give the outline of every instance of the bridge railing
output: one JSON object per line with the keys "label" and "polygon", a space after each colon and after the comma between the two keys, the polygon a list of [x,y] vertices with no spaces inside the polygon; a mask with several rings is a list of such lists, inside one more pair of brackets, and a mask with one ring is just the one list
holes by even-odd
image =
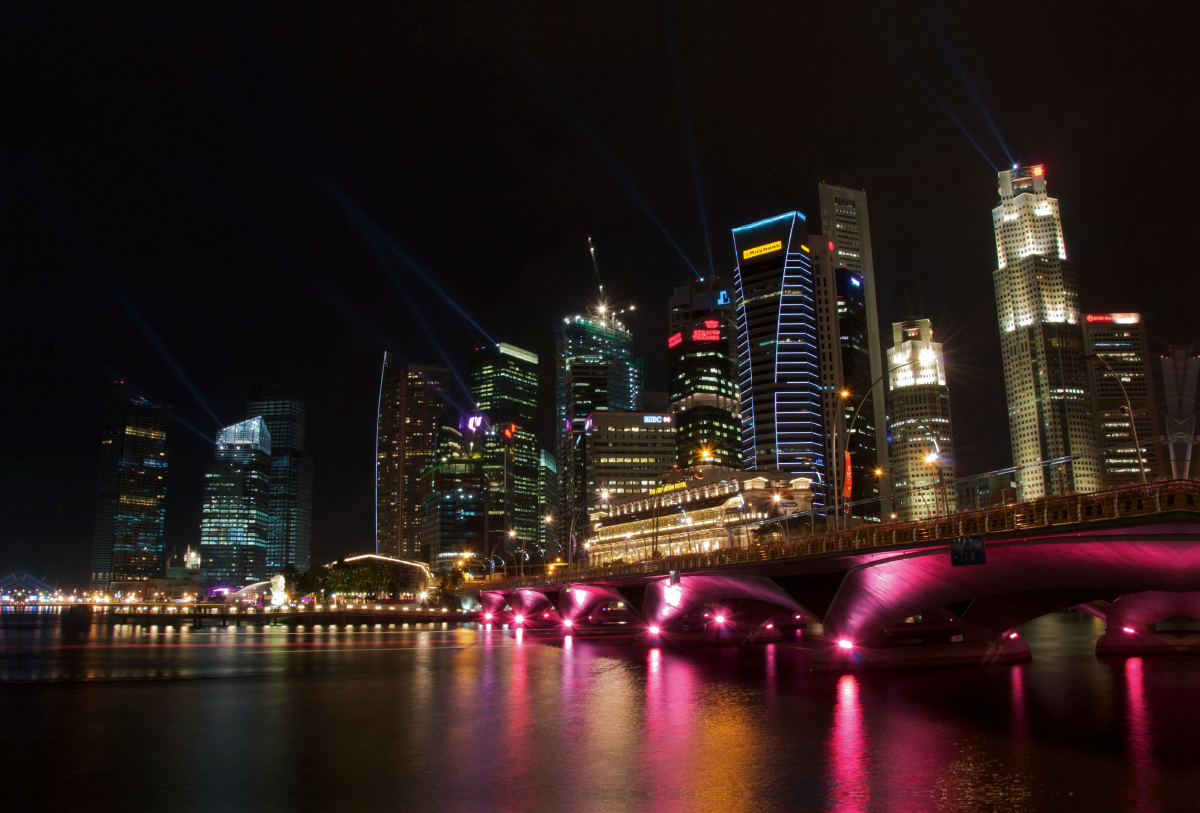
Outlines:
{"label": "bridge railing", "polygon": [[[489,582],[482,589],[493,590],[649,575],[777,559],[789,559],[873,548],[944,543],[953,537],[1018,532],[1180,510],[1200,512],[1200,481],[1178,480],[1123,487],[1109,491],[1047,498],[903,524],[876,524],[789,541],[774,541],[741,548],[725,548],[703,553],[692,553],[628,563],[604,565],[548,575]],[[481,589],[468,584],[462,590]]]}

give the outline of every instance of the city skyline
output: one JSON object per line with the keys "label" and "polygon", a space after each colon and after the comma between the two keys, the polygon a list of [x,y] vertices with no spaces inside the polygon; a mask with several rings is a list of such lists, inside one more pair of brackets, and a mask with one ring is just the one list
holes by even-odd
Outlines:
{"label": "city skyline", "polygon": [[[100,116],[85,81],[55,82],[64,104],[21,119],[13,221],[22,249],[6,256],[18,279],[5,356],[43,403],[10,404],[14,419],[47,442],[63,464],[52,468],[18,437],[13,453],[36,461],[35,469],[5,482],[16,508],[5,520],[4,559],[81,580],[91,533],[103,388],[112,380],[133,381],[150,401],[168,407],[175,426],[164,549],[197,544],[203,471],[214,430],[242,418],[247,383],[286,380],[309,393],[309,437],[315,459],[314,554],[319,561],[370,548],[374,534],[371,459],[379,352],[391,349],[408,363],[449,364],[464,376],[468,351],[487,336],[551,358],[553,323],[588,306],[595,276],[585,238],[595,239],[606,292],[639,308],[628,320],[635,356],[647,359],[646,390],[667,391],[660,327],[662,297],[694,277],[732,273],[727,228],[794,208],[818,220],[820,181],[868,188],[881,322],[930,317],[945,344],[963,474],[1009,465],[1002,400],[995,376],[998,342],[987,275],[995,263],[986,211],[995,203],[995,171],[854,12],[838,10],[827,23],[859,44],[861,73],[798,80],[765,72],[731,73],[740,52],[712,57],[710,36],[684,11],[681,54],[704,206],[703,224],[677,106],[661,104],[677,87],[657,28],[623,46],[637,56],[587,72],[538,28],[525,43],[543,74],[522,57],[484,56],[486,93],[443,78],[472,107],[496,116],[488,96],[520,100],[506,120],[522,148],[467,130],[462,112],[441,123],[465,134],[455,147],[430,148],[429,127],[397,121],[395,111],[412,108],[379,83],[347,103],[342,79],[327,90],[283,89],[303,130],[328,120],[310,155],[295,158],[288,116],[267,101],[270,80],[236,65],[219,69],[217,84],[234,82],[258,102],[255,114],[232,111],[204,93],[182,106],[136,70],[133,54],[125,51],[87,78],[114,91],[131,113],[119,122]],[[1067,255],[1078,265],[1081,311],[1143,313],[1152,355],[1193,342],[1191,292],[1170,273],[1147,277],[1131,297],[1121,288],[1124,261],[1148,236],[1141,227],[1108,229],[1112,156],[1137,157],[1146,172],[1166,177],[1180,136],[1157,88],[1132,71],[1055,71],[1063,91],[1086,99],[1098,74],[1112,87],[1151,91],[1150,118],[1136,130],[1105,127],[1100,107],[1086,100],[1068,118],[1047,100],[1012,97],[1008,80],[984,69],[1005,61],[985,31],[995,29],[997,11],[955,9],[946,22],[970,54],[995,122],[1017,163],[1044,166],[1064,214]],[[714,93],[714,69],[737,98],[843,98],[864,94],[835,131],[790,108],[741,120],[726,96]],[[918,64],[993,164],[1008,167],[1005,151],[935,58]],[[87,140],[111,158],[111,171],[92,173],[65,109],[85,109],[102,123]],[[582,35],[561,19],[580,57],[594,58],[623,37],[610,21]],[[900,10],[891,7],[877,21],[908,54],[934,56],[917,37],[903,35]],[[225,316],[224,299],[235,288],[272,305],[239,323]],[[1060,42],[1071,17],[1057,10],[1040,18],[1044,37]],[[156,34],[178,69],[190,33]],[[1052,61],[1099,57],[1086,42],[1073,42]],[[545,406],[538,418],[538,445],[550,449],[554,422]],[[467,20],[472,55],[493,40]],[[347,117],[315,115],[310,104],[346,104]],[[276,75],[291,69],[290,58],[273,51],[265,70]],[[614,92],[636,77],[656,98]],[[348,124],[381,111],[388,117],[381,130]],[[605,151],[601,151],[559,102],[564,99]],[[1173,246],[1164,246],[1166,267],[1183,267]],[[356,49],[338,49],[349,70],[358,65]],[[621,124],[626,110],[638,113],[646,126]],[[452,381],[451,396],[465,403],[469,394]],[[398,60],[432,56],[416,46]],[[1160,213],[1169,231],[1181,213]],[[212,129],[192,126],[198,113]]]}

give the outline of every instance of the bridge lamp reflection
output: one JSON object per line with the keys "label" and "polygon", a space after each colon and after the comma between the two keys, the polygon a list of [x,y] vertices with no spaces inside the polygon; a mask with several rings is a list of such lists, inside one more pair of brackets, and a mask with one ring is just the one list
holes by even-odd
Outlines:
{"label": "bridge lamp reflection", "polygon": [[524,622],[524,616],[519,614],[514,617],[514,619],[515,623],[520,624]]}
{"label": "bridge lamp reflection", "polygon": [[852,649],[854,647],[854,643],[848,639],[841,639],[838,641],[838,645],[841,649],[848,650]]}
{"label": "bridge lamp reflection", "polygon": [[1128,634],[1134,634],[1137,632],[1134,628],[1126,626],[1127,627],[1123,627],[1123,632],[1127,633]]}
{"label": "bridge lamp reflection", "polygon": [[567,628],[571,628],[573,625],[573,621],[570,619],[565,619],[563,622],[563,626]]}
{"label": "bridge lamp reflection", "polygon": [[484,617],[486,621],[491,621],[493,618],[493,614],[489,612],[490,613],[485,613]]}
{"label": "bridge lamp reflection", "polygon": [[718,624],[724,624],[726,619],[724,615],[717,615],[714,620]]}
{"label": "bridge lamp reflection", "polygon": [[657,626],[650,626],[649,631],[651,635],[658,635],[660,632],[660,628]]}

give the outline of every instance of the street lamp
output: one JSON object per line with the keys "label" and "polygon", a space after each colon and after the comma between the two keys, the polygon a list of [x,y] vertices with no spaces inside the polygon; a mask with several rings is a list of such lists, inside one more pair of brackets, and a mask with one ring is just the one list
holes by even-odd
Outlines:
{"label": "street lamp", "polygon": [[[885,377],[898,370],[920,363],[928,363],[927,359],[919,358],[889,369],[878,377],[867,389],[855,410],[846,431],[844,447],[842,451],[848,454],[849,439],[858,415],[872,391]],[[838,501],[841,489],[839,489],[836,474],[839,463],[839,454],[836,430],[835,435],[833,468],[834,474],[833,491],[835,515],[835,530],[840,530],[840,509]],[[844,389],[839,395],[844,399],[849,398],[850,392]],[[848,473],[848,468],[843,464],[843,484]]]}
{"label": "street lamp", "polygon": [[1093,354],[1082,358],[1086,362],[1097,362],[1103,365],[1117,382],[1125,399],[1129,424],[1133,438],[1138,461],[1141,484],[1146,485],[1145,467],[1130,399],[1121,379],[1104,358],[1097,354]]}

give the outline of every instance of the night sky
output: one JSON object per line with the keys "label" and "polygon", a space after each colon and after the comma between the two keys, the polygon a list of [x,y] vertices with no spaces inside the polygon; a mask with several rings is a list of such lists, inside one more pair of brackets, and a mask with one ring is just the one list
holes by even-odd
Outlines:
{"label": "night sky", "polygon": [[[1014,161],[1044,164],[1088,311],[1136,310],[1146,315],[1154,351],[1200,338],[1191,232],[1196,187],[1193,19],[1163,17],[1153,5],[1023,2],[816,3],[393,3],[373,13],[341,3],[84,4],[5,10],[0,25],[5,83],[0,168],[4,444],[0,445],[0,571],[23,568],[60,585],[82,585],[88,574],[105,383],[122,378],[176,416],[168,485],[167,550],[198,543],[202,474],[217,426],[243,419],[249,381],[296,384],[309,393],[309,443],[316,460],[313,554],[319,560],[374,549],[374,424],[383,350],[412,362],[442,363],[444,351],[465,380],[469,351],[487,336],[535,351],[542,357],[542,441],[549,448],[553,430],[553,330],[595,296],[585,238],[594,237],[607,290],[639,309],[628,322],[651,389],[665,389],[666,297],[695,273],[728,275],[734,264],[730,228],[797,208],[820,230],[815,194],[821,181],[868,189],[882,331],[889,345],[891,321],[928,316],[946,350],[960,475],[1011,465],[991,274],[996,262],[990,211],[997,201],[995,171]],[[434,281],[478,326],[459,316],[421,276]]]}

